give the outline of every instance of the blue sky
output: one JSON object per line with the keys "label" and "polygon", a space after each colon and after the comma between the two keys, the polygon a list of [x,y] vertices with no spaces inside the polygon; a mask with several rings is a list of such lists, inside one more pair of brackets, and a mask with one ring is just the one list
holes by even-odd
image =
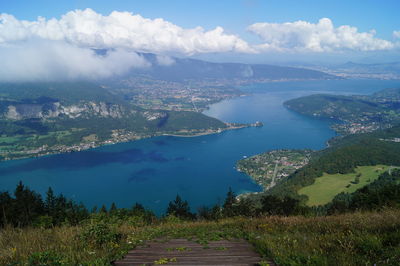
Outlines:
{"label": "blue sky", "polygon": [[202,26],[209,29],[219,25],[233,32],[244,32],[246,27],[252,23],[265,21],[272,22],[286,22],[298,20],[303,20],[314,22],[323,17],[328,17],[337,25],[350,25],[358,27],[362,31],[377,29],[377,36],[383,38],[390,38],[393,30],[400,30],[400,0],[269,0],[203,0],[199,1],[187,0],[129,0],[115,0],[111,1],[91,0],[71,0],[67,1],[41,0],[32,1],[20,0],[0,0],[0,12],[12,14],[20,19],[34,20],[39,16],[49,18],[53,17],[57,18],[71,10],[90,8],[102,14],[106,15],[115,10],[138,13],[145,17],[152,18],[160,17],[184,27]]}
{"label": "blue sky", "polygon": [[[159,42],[140,46],[137,42],[128,47],[140,51],[189,56],[226,61],[303,61],[362,60],[366,58],[376,58],[374,60],[390,61],[390,58],[399,59],[400,35],[400,0],[394,0],[254,0],[167,0],[127,1],[119,0],[109,1],[89,0],[71,1],[39,0],[35,1],[17,0],[0,0],[0,13],[10,14],[18,20],[36,21],[39,16],[49,19],[54,18],[58,20],[69,11],[91,9],[97,14],[107,17],[114,11],[125,11],[140,15],[144,19],[152,19],[161,18],[184,30],[177,35],[188,34],[190,30],[200,25],[204,30],[188,37],[198,39],[201,45],[184,43],[188,40],[177,39],[182,45],[176,48],[172,43]],[[98,43],[90,40],[98,38],[98,30],[84,40],[71,39],[71,36],[61,37],[74,45],[107,48],[112,44]],[[321,33],[321,29],[329,28],[330,24],[335,32],[343,25],[358,29],[353,40],[348,40],[343,36],[351,33],[353,29],[345,29],[332,38],[330,32]],[[222,27],[223,32],[219,32],[217,37],[207,37],[207,32],[211,32],[218,26]],[[292,24],[287,27],[283,23],[293,23],[300,20],[310,24],[307,31],[301,24]],[[15,40],[10,34],[14,29],[9,25],[6,41]],[[143,39],[151,40],[163,29],[158,29],[150,37],[146,35]],[[212,47],[205,47],[204,42],[215,40],[216,44]],[[123,48],[127,48],[126,43],[129,39],[123,40]],[[107,38],[107,33],[103,33],[100,38]],[[142,33],[134,32],[134,36],[141,36]],[[2,32],[8,29],[0,29],[0,42]],[[328,18],[328,21],[320,21],[321,18]],[[112,45],[121,45],[115,40]],[[23,31],[33,30],[24,28]],[[315,45],[315,38],[319,39]],[[227,38],[231,38],[228,44]],[[52,41],[56,38],[51,36]]]}

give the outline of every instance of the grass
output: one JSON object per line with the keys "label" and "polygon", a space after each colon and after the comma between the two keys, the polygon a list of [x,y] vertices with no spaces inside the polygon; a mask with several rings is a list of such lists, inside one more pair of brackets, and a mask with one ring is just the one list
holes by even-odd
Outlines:
{"label": "grass", "polygon": [[[324,173],[322,177],[317,178],[312,185],[301,188],[298,192],[299,195],[306,195],[308,198],[307,205],[312,206],[323,205],[328,203],[338,194],[342,192],[351,193],[355,192],[358,189],[372,182],[377,179],[379,175],[391,168],[391,166],[381,165],[374,166],[360,166],[355,169],[355,173],[343,174],[330,174]],[[358,175],[359,181],[355,182]]]}
{"label": "grass", "polygon": [[41,140],[49,138],[56,138],[57,140],[61,140],[61,139],[70,135],[71,135],[71,131],[56,131],[52,132],[48,132],[48,133],[44,135],[30,134],[25,135],[5,136],[0,136],[0,142],[3,142],[8,144],[11,146],[19,145],[19,146],[23,146],[25,145],[20,145],[21,141],[22,143],[25,141],[30,141]]}
{"label": "grass", "polygon": [[272,258],[279,265],[397,265],[400,258],[400,210],[396,209],[392,210],[387,209],[381,212],[370,212],[321,217],[282,217],[276,216],[257,218],[234,218],[217,221],[205,221],[187,222],[168,219],[160,221],[150,226],[134,226],[122,221],[110,224],[104,227],[105,223],[100,221],[101,226],[97,226],[95,220],[90,221],[87,225],[72,227],[65,226],[48,229],[32,228],[17,229],[13,228],[6,228],[0,231],[0,265],[109,265],[112,260],[120,258],[130,250],[137,246],[145,244],[146,240],[179,238],[194,239],[204,242],[225,239],[234,239],[238,238],[247,239],[264,258]]}
{"label": "grass", "polygon": [[98,138],[96,134],[91,134],[87,136],[85,136],[81,139],[86,142],[93,142],[98,140]]}

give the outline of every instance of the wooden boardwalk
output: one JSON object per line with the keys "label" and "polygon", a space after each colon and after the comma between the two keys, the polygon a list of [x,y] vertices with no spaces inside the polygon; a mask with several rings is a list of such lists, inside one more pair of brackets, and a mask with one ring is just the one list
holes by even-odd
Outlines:
{"label": "wooden boardwalk", "polygon": [[[200,244],[193,241],[189,241],[185,239],[174,239],[167,242],[160,241],[148,242],[146,247],[139,247],[131,251],[122,259],[113,263],[115,265],[155,265],[159,264],[172,265],[257,265],[263,259],[254,251],[252,246],[247,242],[243,240],[227,241],[228,240],[216,241],[211,241],[206,244]],[[271,265],[276,265],[271,261],[266,261]]]}

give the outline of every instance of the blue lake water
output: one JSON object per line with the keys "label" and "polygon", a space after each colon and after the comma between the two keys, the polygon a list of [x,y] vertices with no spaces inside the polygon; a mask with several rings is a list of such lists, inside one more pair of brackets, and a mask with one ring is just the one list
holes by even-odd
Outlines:
{"label": "blue lake water", "polygon": [[263,128],[248,128],[224,132],[220,134],[189,138],[169,137],[160,137],[106,146],[82,152],[56,155],[29,159],[0,162],[0,190],[14,190],[17,183],[21,180],[32,189],[44,193],[50,185],[56,193],[62,193],[68,197],[82,202],[89,208],[98,205],[116,203],[118,207],[130,207],[137,201],[159,214],[164,213],[167,205],[178,193],[189,202],[194,212],[200,206],[221,203],[230,187],[237,193],[262,190],[249,177],[235,170],[235,162],[241,158],[274,149],[291,148],[304,148],[319,149],[324,148],[327,140],[336,134],[329,128],[329,121],[319,120],[299,115],[284,108],[282,104],[285,100],[316,93],[355,94],[368,94],[384,88],[400,86],[400,81],[358,80],[329,80],[325,81],[286,82],[259,84],[241,88],[252,95],[225,101],[212,105],[206,114],[228,122],[251,123],[259,120],[265,124]]}

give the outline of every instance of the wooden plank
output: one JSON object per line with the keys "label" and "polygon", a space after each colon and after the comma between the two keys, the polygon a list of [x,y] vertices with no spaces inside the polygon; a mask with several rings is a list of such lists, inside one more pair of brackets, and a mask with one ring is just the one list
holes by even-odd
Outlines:
{"label": "wooden plank", "polygon": [[[253,249],[249,243],[243,240],[235,240],[229,241],[227,240],[213,241],[203,245],[196,242],[196,238],[190,241],[186,239],[173,239],[166,241],[162,239],[158,239],[145,245],[128,252],[128,253],[122,260],[116,261],[112,264],[117,265],[154,265],[154,262],[164,258],[172,259],[167,265],[256,265],[263,259]],[[270,259],[270,265],[275,265]]]}

